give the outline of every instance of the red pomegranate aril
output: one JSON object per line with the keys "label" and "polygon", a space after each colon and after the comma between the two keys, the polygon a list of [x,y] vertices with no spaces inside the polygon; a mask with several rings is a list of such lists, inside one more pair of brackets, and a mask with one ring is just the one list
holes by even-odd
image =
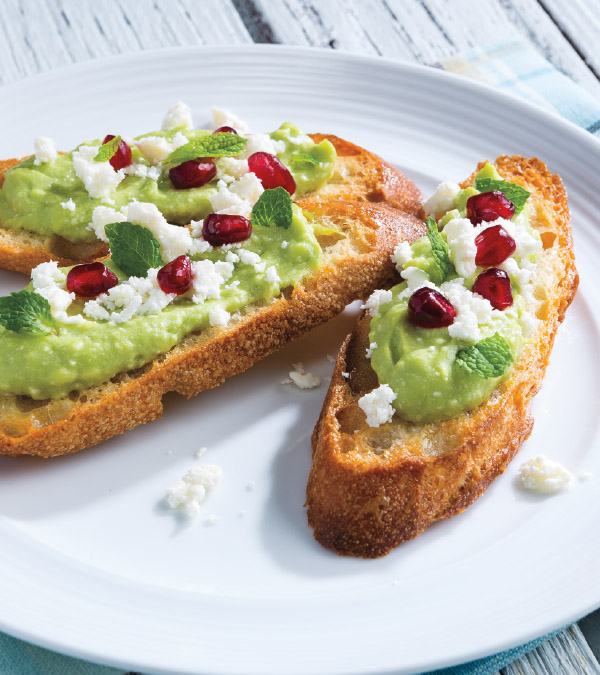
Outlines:
{"label": "red pomegranate aril", "polygon": [[[131,147],[124,141],[122,139],[116,152],[109,161],[112,167],[117,171],[128,166],[132,163],[132,154]],[[113,135],[107,135],[103,141],[103,145],[116,137]]]}
{"label": "red pomegranate aril", "polygon": [[423,287],[417,290],[413,293],[408,302],[409,316],[412,322],[419,327],[429,329],[446,327],[452,324],[456,315],[455,307],[441,294],[435,290]]}
{"label": "red pomegranate aril", "polygon": [[516,244],[514,240],[502,226],[498,225],[484,229],[475,239],[477,250],[475,261],[478,266],[497,265],[506,260],[516,249]]}
{"label": "red pomegranate aril", "polygon": [[472,292],[476,293],[487,299],[491,304],[494,309],[503,310],[512,305],[513,301],[511,285],[509,275],[505,272],[497,268],[490,268],[479,275],[475,281],[472,288]]}
{"label": "red pomegranate aril", "polygon": [[282,187],[292,195],[296,189],[296,183],[291,173],[279,159],[274,155],[263,152],[258,152],[251,155],[248,160],[249,171],[254,173],[262,183],[264,189],[273,189],[277,187]]}
{"label": "red pomegranate aril", "polygon": [[242,216],[235,215],[211,213],[204,220],[202,234],[204,239],[212,246],[218,246],[240,242],[249,238],[252,231],[251,221]]}
{"label": "red pomegranate aril", "polygon": [[101,262],[93,262],[95,263],[83,264],[74,266],[68,273],[66,283],[68,291],[74,293],[79,297],[95,297],[107,291],[118,284],[118,279],[114,273]]}
{"label": "red pomegranate aril", "polygon": [[216,166],[212,160],[203,159],[197,160],[190,160],[172,168],[169,172],[169,177],[175,189],[187,189],[201,187],[207,183],[215,177],[217,171]]}
{"label": "red pomegranate aril", "polygon": [[514,203],[509,200],[501,191],[494,191],[490,192],[486,192],[471,196],[467,201],[466,208],[467,216],[474,226],[482,222],[489,222],[501,218],[509,220],[513,217],[515,210]]}
{"label": "red pomegranate aril", "polygon": [[162,291],[168,294],[173,293],[177,295],[181,295],[189,290],[192,284],[192,270],[190,258],[186,255],[181,255],[162,267],[157,274],[157,281]]}
{"label": "red pomegranate aril", "polygon": [[229,126],[222,126],[214,130],[211,134],[222,133],[229,133],[233,134],[238,135],[238,132],[233,128]]}

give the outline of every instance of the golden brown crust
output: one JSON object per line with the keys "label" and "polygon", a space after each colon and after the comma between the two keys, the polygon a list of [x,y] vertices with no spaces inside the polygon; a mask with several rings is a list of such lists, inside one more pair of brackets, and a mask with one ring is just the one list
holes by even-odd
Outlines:
{"label": "golden brown crust", "polygon": [[[498,387],[490,399],[470,413],[437,424],[417,425],[396,420],[377,429],[367,427],[364,414],[357,405],[358,398],[372,388],[374,374],[364,356],[364,348],[368,343],[369,318],[363,316],[340,350],[327,397],[313,435],[313,464],[307,488],[308,519],[317,541],[341,554],[368,557],[381,557],[402,542],[415,537],[436,521],[459,513],[477,499],[495,478],[503,472],[532,429],[531,400],[540,388],[557,329],[576,291],[578,280],[574,259],[566,193],[559,177],[551,174],[541,160],[502,156],[496,160],[496,166],[503,178],[522,184],[532,192],[533,223],[542,236],[544,250],[540,257],[536,296],[542,303],[537,315],[541,320],[530,342],[526,344],[509,380]],[[343,371],[350,371],[350,381],[342,376]]]}
{"label": "golden brown crust", "polygon": [[[0,454],[12,455],[29,454],[47,457],[68,453],[93,445],[133,427],[160,417],[162,410],[161,397],[171,390],[189,397],[219,384],[225,379],[248,368],[254,363],[303,333],[335,316],[353,299],[366,296],[376,287],[386,282],[392,271],[390,255],[398,241],[417,239],[423,232],[422,221],[386,206],[354,202],[329,203],[309,199],[301,201],[301,206],[329,224],[345,232],[344,240],[325,249],[323,265],[302,283],[267,306],[255,309],[227,329],[213,329],[185,338],[179,345],[138,372],[119,377],[104,387],[86,390],[72,400],[66,399],[29,410],[22,415],[4,416],[0,425]],[[58,421],[53,412],[55,405],[62,406]],[[37,429],[40,419],[45,419],[45,424]]]}
{"label": "golden brown crust", "polygon": [[[332,142],[338,155],[334,179],[324,188],[307,197],[324,201],[358,201],[386,203],[406,213],[422,217],[422,195],[415,185],[396,169],[377,156],[349,142],[332,135],[312,134],[312,138],[317,142],[326,139]],[[43,262],[55,260],[63,267],[105,258],[108,253],[108,246],[102,242],[83,243],[75,244],[59,236],[41,235],[33,232],[19,231],[2,228],[0,223],[0,268],[29,274],[32,268]],[[0,160],[0,190],[4,181],[4,174],[14,166],[27,158]]]}

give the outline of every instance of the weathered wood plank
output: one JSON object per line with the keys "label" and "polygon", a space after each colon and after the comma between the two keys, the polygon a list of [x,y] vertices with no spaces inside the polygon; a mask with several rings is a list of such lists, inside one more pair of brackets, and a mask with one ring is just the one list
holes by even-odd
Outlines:
{"label": "weathered wood plank", "polygon": [[171,2],[108,0],[98,3],[93,0],[36,0],[1,0],[0,5],[0,83],[7,83],[38,72],[98,57],[141,50],[183,45],[248,43],[252,40],[231,0],[175,0]]}

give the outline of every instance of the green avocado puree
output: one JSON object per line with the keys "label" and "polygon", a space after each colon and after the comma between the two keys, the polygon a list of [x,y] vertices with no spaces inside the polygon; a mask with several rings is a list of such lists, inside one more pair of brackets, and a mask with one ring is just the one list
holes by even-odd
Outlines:
{"label": "green avocado puree", "polygon": [[[89,320],[82,324],[57,324],[55,334],[41,335],[11,332],[0,326],[0,393],[6,395],[26,395],[36,399],[60,398],[72,391],[100,384],[120,373],[140,367],[158,355],[169,350],[188,334],[209,327],[209,310],[218,306],[233,314],[252,303],[269,300],[279,295],[282,289],[296,284],[320,265],[321,251],[312,227],[298,206],[293,205],[293,222],[289,228],[256,226],[249,240],[243,243],[243,247],[260,255],[267,268],[272,265],[276,267],[280,282],[268,283],[265,273],[257,273],[251,265],[236,262],[232,277],[222,287],[221,297],[196,304],[187,299],[178,299],[156,314],[138,316],[119,324]],[[225,260],[226,252],[218,248],[193,259]],[[70,313],[82,313],[83,303],[79,301],[71,306]],[[123,279],[119,269],[109,260],[108,265]],[[240,282],[236,288],[227,287],[234,281]],[[283,241],[289,242],[283,249]]]}
{"label": "green avocado puree", "polygon": [[[453,417],[475,408],[487,399],[498,384],[510,375],[510,367],[501,377],[484,379],[460,366],[455,359],[457,352],[474,343],[449,336],[448,328],[426,329],[414,325],[408,318],[408,298],[398,298],[407,287],[407,283],[403,282],[392,289],[393,300],[381,305],[376,315],[371,319],[370,342],[378,345],[372,349],[371,364],[381,384],[388,384],[397,395],[392,404],[401,418],[418,423],[434,422]],[[518,284],[512,281],[513,305],[499,315],[495,312],[490,323],[480,324],[481,340],[497,332],[507,340],[516,360],[525,340],[520,320],[526,306]],[[426,271],[433,283],[438,284],[437,273],[428,237],[422,237],[412,245],[412,259],[403,267],[414,266]],[[478,191],[473,188],[468,188],[459,192],[454,201],[454,209],[440,220],[440,228],[453,217],[464,217],[467,198]],[[494,167],[488,164],[478,173],[478,177],[500,178]],[[534,232],[528,222],[528,207],[514,219]],[[478,267],[475,273],[463,282],[469,290],[484,268]],[[458,277],[454,269],[446,281]],[[441,236],[446,238],[442,229]]]}
{"label": "green avocado puree", "polygon": [[[45,235],[56,234],[72,242],[92,242],[96,238],[94,232],[87,229],[95,207],[106,204],[118,209],[136,200],[155,204],[170,223],[183,224],[202,219],[212,211],[209,197],[216,189],[216,178],[203,187],[180,190],[174,189],[166,171],[158,180],[128,174],[110,195],[110,201],[90,197],[81,180],[76,176],[72,162],[72,152],[59,156],[53,161],[35,166],[33,157],[28,158],[7,172],[4,184],[0,191],[0,226],[9,229],[22,229]],[[296,126],[286,123],[271,135],[272,139],[285,141],[285,149],[278,157],[290,169],[297,183],[296,198],[323,185],[333,175],[336,153],[331,143],[325,140],[317,145]],[[192,140],[212,132],[205,130],[175,129],[171,131],[158,131],[138,136],[136,140],[146,136],[160,136],[171,140],[179,131]],[[295,164],[291,159],[298,153],[309,154],[315,162]],[[136,146],[132,146],[132,161],[150,166]],[[63,208],[60,204],[71,199],[75,204],[75,211]],[[82,145],[100,146],[101,140],[96,140]]]}

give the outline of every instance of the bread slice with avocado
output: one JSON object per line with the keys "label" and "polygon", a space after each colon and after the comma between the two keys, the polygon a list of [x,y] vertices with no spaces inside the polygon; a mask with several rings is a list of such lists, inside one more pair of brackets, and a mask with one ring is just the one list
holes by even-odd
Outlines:
{"label": "bread slice with avocado", "polygon": [[[311,138],[317,143],[327,139],[334,145],[337,155],[333,177],[324,187],[306,196],[320,201],[348,201],[386,203],[408,214],[419,215],[421,207],[421,196],[419,190],[399,171],[377,156],[349,142],[332,135],[310,134]],[[0,268],[28,274],[34,267],[43,262],[56,260],[62,267],[101,259],[109,253],[105,242],[97,240],[89,242],[73,242],[58,234],[48,235],[22,229],[3,228],[0,218]],[[7,172],[26,158],[0,161],[0,191]]]}
{"label": "bread slice with avocado", "polygon": [[386,282],[392,271],[390,256],[398,241],[415,239],[423,233],[422,220],[382,204],[372,204],[365,201],[332,201],[308,198],[297,203],[318,225],[314,231],[320,246],[320,265],[295,285],[284,288],[278,296],[250,304],[233,316],[226,327],[214,326],[187,334],[177,345],[137,369],[121,372],[101,384],[76,390],[58,398],[39,400],[23,395],[0,395],[0,454],[17,456],[25,454],[48,457],[70,453],[95,444],[162,415],[162,395],[173,390],[188,397],[219,384],[228,377],[244,370],[293,339],[333,317],[355,298],[364,298],[376,287]]}
{"label": "bread slice with avocado", "polygon": [[[313,463],[307,487],[308,524],[313,528],[316,541],[342,555],[375,558],[386,554],[401,543],[415,537],[437,521],[460,513],[478,498],[503,471],[531,432],[533,423],[530,405],[534,396],[539,391],[557,330],[579,284],[574,259],[567,195],[558,175],[553,175],[541,161],[517,156],[502,156],[494,164],[502,179],[526,188],[529,191],[530,224],[539,235],[541,244],[526,310],[535,313],[537,324],[525,342],[506,379],[500,379],[490,395],[473,409],[436,420],[436,406],[421,398],[415,402],[426,410],[424,421],[408,421],[395,410],[390,422],[382,419],[368,422],[368,413],[377,416],[365,403],[364,397],[381,387],[381,372],[374,372],[372,330],[375,320],[366,310],[340,349],[328,393],[312,438]],[[443,345],[449,328],[435,329]],[[411,395],[402,391],[402,382],[393,385],[400,397]],[[383,401],[383,418],[390,419],[385,409],[394,393]],[[399,347],[393,340],[382,347],[393,351]],[[461,185],[463,188],[473,185],[476,173]],[[410,322],[415,305],[401,319]],[[399,354],[389,356],[392,370]],[[394,302],[382,306],[394,309]]]}

